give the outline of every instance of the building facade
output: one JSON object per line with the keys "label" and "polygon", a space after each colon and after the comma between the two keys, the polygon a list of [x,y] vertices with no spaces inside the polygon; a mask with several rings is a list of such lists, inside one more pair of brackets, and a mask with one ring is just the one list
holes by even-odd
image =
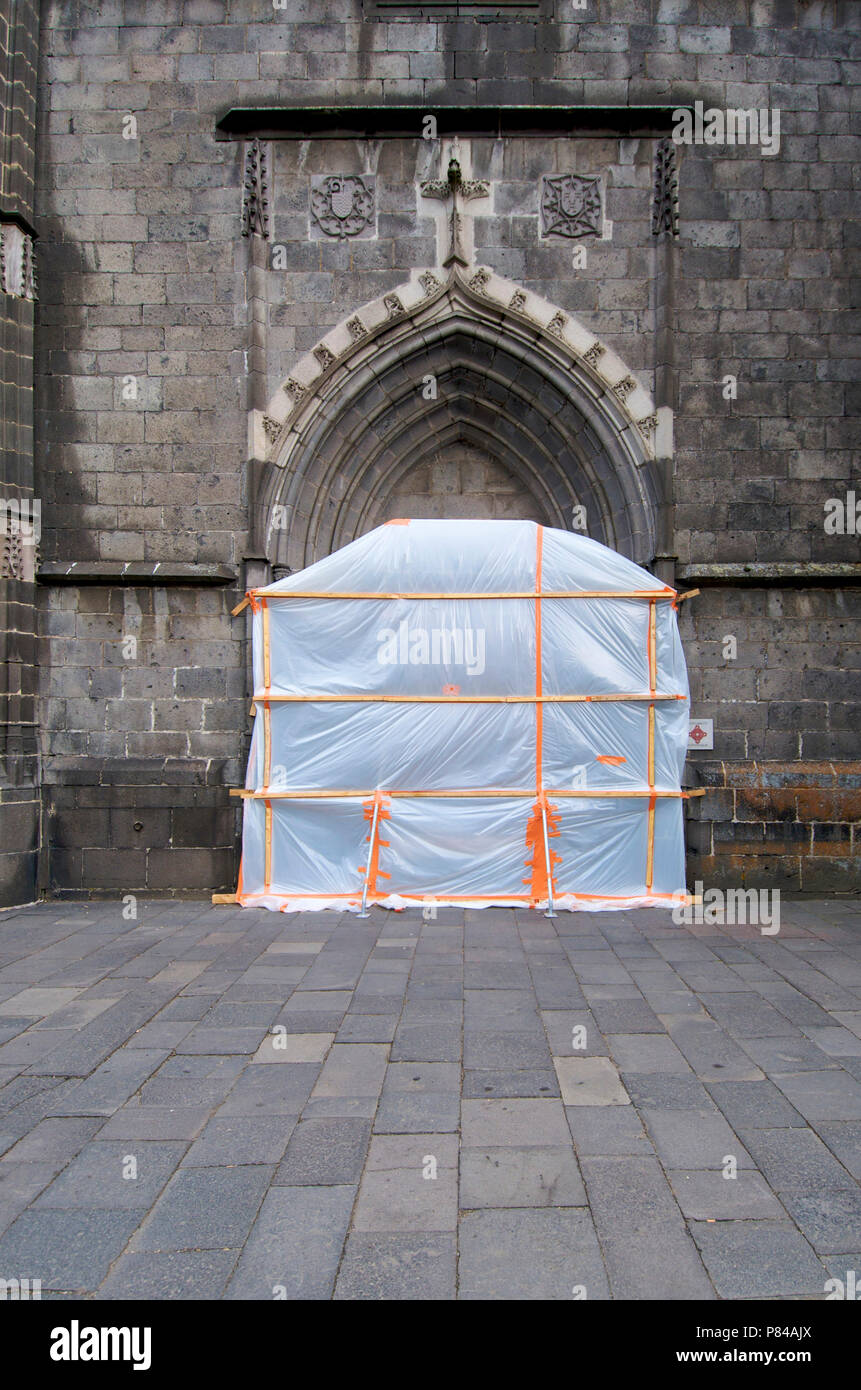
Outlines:
{"label": "building facade", "polygon": [[687,779],[708,793],[687,805],[690,881],[811,891],[858,891],[858,564],[861,528],[852,258],[858,240],[856,106],[858,7],[829,0],[608,0],[422,4],[384,0],[63,0],[4,0],[3,246],[4,546],[0,809],[0,902],[27,901],[38,893],[179,893],[232,888],[238,861],[238,815],[227,789],[241,784],[250,728],[247,615],[230,616],[245,590],[303,566],[395,516],[518,517],[585,532],[697,595],[679,613],[696,717]]}

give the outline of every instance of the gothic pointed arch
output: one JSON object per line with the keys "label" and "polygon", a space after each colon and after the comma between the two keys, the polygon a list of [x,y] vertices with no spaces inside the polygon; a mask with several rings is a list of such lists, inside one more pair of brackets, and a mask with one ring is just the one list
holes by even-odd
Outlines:
{"label": "gothic pointed arch", "polygon": [[272,565],[300,569],[377,525],[393,488],[413,469],[421,467],[441,444],[461,441],[491,454],[534,502],[536,519],[567,529],[575,526],[639,563],[650,564],[656,554],[662,494],[660,459],[669,456],[669,411],[656,410],[648,392],[614,352],[568,314],[483,267],[454,267],[449,275],[428,271],[348,316],[301,359],[263,413],[255,413],[256,455],[265,460],[254,505],[255,543]]}

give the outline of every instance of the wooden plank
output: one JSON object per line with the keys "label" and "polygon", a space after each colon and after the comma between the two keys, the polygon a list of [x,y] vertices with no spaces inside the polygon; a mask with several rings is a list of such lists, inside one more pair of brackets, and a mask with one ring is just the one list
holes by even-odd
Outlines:
{"label": "wooden plank", "polygon": [[[386,797],[405,798],[451,799],[510,798],[536,798],[535,789],[480,788],[472,789],[396,789],[378,788]],[[341,798],[370,799],[376,794],[374,789],[367,790],[342,788],[322,789],[290,789],[278,790],[272,788],[260,791],[249,789],[230,789],[229,796],[268,801],[282,799],[336,799]],[[689,793],[681,790],[645,788],[631,789],[596,788],[592,789],[543,789],[547,798],[568,799],[584,798],[589,799],[622,798],[647,800],[652,796],[664,798],[687,799]]]}
{"label": "wooden plank", "polygon": [[263,691],[255,693],[254,700],[265,705],[272,703],[310,702],[315,703],[369,703],[499,704],[635,702],[685,700],[684,694],[648,692],[629,693],[541,695],[419,695],[368,693],[333,694],[325,693],[278,694]]}
{"label": "wooden plank", "polygon": [[308,599],[318,600],[331,599],[380,601],[405,600],[497,600],[508,599],[533,600],[539,597],[543,599],[645,599],[650,601],[677,599],[677,593],[674,589],[666,588],[661,590],[595,591],[506,591],[375,592],[363,591],[303,591],[297,590],[277,591],[257,590],[251,591],[255,596],[267,600]]}

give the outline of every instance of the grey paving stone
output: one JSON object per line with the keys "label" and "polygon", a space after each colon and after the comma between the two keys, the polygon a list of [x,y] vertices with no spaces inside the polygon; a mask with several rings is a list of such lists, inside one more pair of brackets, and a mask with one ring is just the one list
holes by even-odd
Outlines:
{"label": "grey paving stone", "polygon": [[454,1132],[459,1126],[461,1105],[459,1096],[441,1092],[407,1093],[384,1093],[379,1103],[374,1124],[374,1133]]}
{"label": "grey paving stone", "polygon": [[0,1239],[0,1269],[15,1271],[15,1278],[41,1278],[43,1290],[63,1290],[71,1292],[88,1292],[96,1289],[105,1277],[109,1267],[124,1249],[140,1220],[140,1212],[79,1209],[72,1210],[30,1210],[22,1212]]}
{"label": "grey paving stone", "polygon": [[515,1099],[465,1100],[462,1104],[462,1144],[464,1148],[524,1147],[569,1146],[569,1133],[562,1103],[557,1099],[537,1100]]}
{"label": "grey paving stone", "polygon": [[218,1112],[221,1117],[243,1114],[252,1115],[298,1114],[310,1095],[321,1069],[320,1063],[293,1063],[284,1066],[249,1066],[236,1082]]}
{"label": "grey paving stone", "polygon": [[743,1044],[745,1049],[761,1068],[772,1078],[778,1075],[808,1071],[819,1072],[832,1067],[837,1068],[840,1064],[799,1032],[793,1037],[766,1039],[745,1039]]}
{"label": "grey paving stone", "polygon": [[861,1188],[849,1178],[846,1188],[811,1191],[805,1188],[787,1188],[780,1193],[781,1201],[816,1251],[821,1254],[849,1253],[861,1247]]}
{"label": "grey paving stone", "polygon": [[816,1133],[809,1128],[771,1129],[752,1129],[739,1131],[746,1147],[769,1183],[779,1194],[788,1189],[806,1189],[816,1192],[844,1188],[852,1184],[852,1175],[832,1154]]}
{"label": "grey paving stone", "polygon": [[570,1146],[519,1148],[467,1149],[461,1154],[460,1175],[460,1208],[465,1209],[487,1208],[572,1207],[586,1205],[586,1196],[575,1157]]}
{"label": "grey paving stone", "polygon": [[99,1139],[150,1140],[160,1140],[193,1139],[203,1128],[212,1113],[210,1107],[204,1105],[175,1107],[141,1104],[137,1101],[131,1101],[119,1110],[98,1131]]}
{"label": "grey paving stone", "polygon": [[640,1111],[658,1155],[667,1167],[677,1169],[714,1169],[722,1167],[726,1155],[734,1155],[739,1167],[756,1167],[739,1138],[718,1111],[673,1111],[643,1106]]}
{"label": "grey paving stone", "polygon": [[299,1034],[282,1032],[276,1026],[274,1031],[268,1032],[255,1052],[251,1061],[255,1064],[287,1064],[297,1062],[309,1062],[322,1063],[331,1047],[335,1037],[333,1032]]}
{"label": "grey paving stone", "polygon": [[74,1030],[74,1037],[67,1042],[59,1039],[57,1047],[40,1058],[38,1063],[30,1068],[35,1074],[88,1077],[103,1061],[162,1010],[173,992],[169,987],[161,986],[128,993],[116,1004],[82,1029]]}
{"label": "grey paving stone", "polygon": [[460,1092],[461,1073],[458,1064],[435,1062],[393,1062],[386,1067],[383,1094],[393,1093],[442,1092],[458,1096]]}
{"label": "grey paving stone", "polygon": [[458,1161],[459,1144],[456,1134],[431,1133],[396,1134],[372,1135],[366,1166],[367,1171],[378,1171],[413,1168],[418,1171],[423,1169],[429,1157],[434,1159],[438,1170],[445,1168],[456,1170]]}
{"label": "grey paving stone", "polygon": [[691,1232],[719,1296],[726,1299],[821,1296],[828,1273],[805,1238],[791,1222],[734,1220],[725,1222],[691,1222]]}
{"label": "grey paving stone", "polygon": [[462,1038],[460,1025],[455,1023],[423,1024],[406,1027],[402,1021],[397,1030],[391,1049],[391,1061],[414,1060],[460,1062],[462,1053]]}
{"label": "grey paving stone", "polygon": [[175,1048],[176,1054],[231,1055],[247,1055],[255,1052],[268,1031],[264,1025],[257,1025],[246,1027],[209,1026],[202,1023],[195,1026]]}
{"label": "grey paving stone", "polygon": [[[581,1009],[545,1009],[541,1011],[541,1017],[553,1056],[606,1056],[608,1051],[606,1042],[590,1010],[585,1007]],[[575,1047],[575,1028],[577,1046]]]}
{"label": "grey paving stone", "polygon": [[455,1299],[456,1263],[456,1242],[453,1233],[420,1233],[354,1232],[347,1239],[334,1293],[335,1300],[385,1300],[389,1301],[450,1300]]}
{"label": "grey paving stone", "polygon": [[861,1039],[849,1029],[835,1026],[825,1026],[823,1027],[807,1027],[803,1030],[810,1040],[828,1056],[840,1059],[847,1057],[861,1057]]}
{"label": "grey paving stone", "polygon": [[382,1088],[390,1049],[387,1044],[335,1044],[329,1052],[313,1091],[314,1097],[357,1096],[377,1096]]}
{"label": "grey paving stone", "polygon": [[307,987],[307,980],[303,987],[295,989],[283,1008],[282,1013],[288,1014],[323,1011],[330,1013],[340,1012],[341,1018],[347,1010],[352,1000],[352,993],[350,989],[338,990],[311,989]]}
{"label": "grey paving stone", "polygon": [[704,1080],[760,1080],[763,1073],[752,1060],[750,1055],[710,1018],[694,1015],[680,1017],[661,1014],[661,1018],[675,1044],[699,1077]]}
{"label": "grey paving stone", "polygon": [[735,1178],[726,1178],[720,1170],[667,1170],[667,1177],[684,1216],[689,1219],[712,1220],[785,1218],[787,1213],[762,1176],[754,1170],[739,1168]]}
{"label": "grey paving stone", "polygon": [[595,998],[591,999],[591,1010],[602,1033],[607,1034],[659,1034],[664,1032],[664,1028],[653,1009],[641,997],[632,999],[603,1000]]}
{"label": "grey paving stone", "polygon": [[804,1120],[770,1080],[749,1082],[708,1082],[707,1089],[714,1102],[726,1117],[730,1124],[737,1128],[774,1129],[784,1127],[803,1127]]}
{"label": "grey paving stone", "polygon": [[160,1022],[156,1021],[146,1025],[125,1042],[125,1047],[130,1049],[143,1048],[148,1049],[152,1048],[172,1051],[191,1031],[195,1026],[193,1022]]}
{"label": "grey paving stone", "polygon": [[669,1037],[645,1033],[607,1035],[606,1041],[612,1058],[619,1070],[628,1073],[690,1074],[690,1066]]}
{"label": "grey paving stone", "polygon": [[816,1129],[820,1136],[839,1160],[856,1179],[861,1180],[861,1122],[850,1121],[846,1122],[817,1122]]}
{"label": "grey paving stone", "polygon": [[765,1000],[748,992],[736,994],[727,992],[717,993],[702,991],[700,995],[701,1001],[707,1012],[734,1037],[741,1039],[774,1036],[794,1036],[797,1032],[796,1026]]}
{"label": "grey paving stone", "polygon": [[530,1067],[541,1067],[551,1064],[551,1054],[543,1029],[537,1024],[534,1031],[466,1032],[464,1036],[463,1053],[464,1067],[511,1070]]}
{"label": "grey paving stone", "polygon": [[459,1245],[459,1298],[469,1300],[571,1300],[575,1288],[584,1290],[588,1300],[607,1299],[609,1291],[601,1254],[590,1214],[584,1208],[562,1209],[549,1210],[490,1210],[465,1212],[460,1224]]}
{"label": "grey paving stone", "polygon": [[673,1110],[688,1109],[696,1110],[714,1108],[710,1095],[701,1081],[692,1075],[630,1073],[622,1072],[622,1081],[634,1104],[640,1109],[646,1106]]}
{"label": "grey paving stone", "polygon": [[532,969],[531,974],[537,1002],[540,1008],[548,1010],[586,1008],[586,1001],[576,975],[559,964],[547,970]]}
{"label": "grey paving stone", "polygon": [[244,1242],[272,1176],[272,1169],[262,1165],[245,1165],[233,1167],[182,1168],[172,1179],[135,1237],[131,1247],[133,1251],[158,1251],[239,1248]]}
{"label": "grey paving stone", "polygon": [[50,1163],[17,1163],[13,1164],[0,1165],[0,1233],[6,1230],[23,1210],[28,1207],[43,1189],[50,1183],[56,1172],[55,1166]]}
{"label": "grey paving stone", "polygon": [[376,1097],[312,1097],[307,1101],[302,1114],[304,1119],[317,1118],[361,1118],[372,1119],[377,1111],[378,1102]]}
{"label": "grey paving stone", "polygon": [[286,1152],[273,1180],[274,1184],[289,1186],[312,1185],[345,1185],[360,1180],[371,1131],[371,1121],[365,1119],[321,1118],[301,1121],[292,1134]]}
{"label": "grey paving stone", "polygon": [[227,1299],[262,1299],[270,1301],[275,1297],[293,1300],[328,1299],[332,1293],[356,1192],[355,1186],[318,1188],[272,1188],[267,1194],[226,1293]]}
{"label": "grey paving stone", "polygon": [[468,1099],[503,1097],[533,1097],[538,1098],[553,1097],[561,1095],[555,1072],[552,1068],[540,1069],[528,1068],[514,1071],[465,1069],[463,1075],[463,1097]]}
{"label": "grey paving stone", "polygon": [[99,1299],[175,1301],[180,1300],[215,1300],[221,1297],[239,1254],[238,1250],[209,1250],[160,1253],[134,1253],[121,1256],[96,1295]]}
{"label": "grey paving stone", "polygon": [[603,1106],[566,1106],[566,1116],[578,1156],[626,1154],[635,1155],[652,1155],[653,1149],[641,1117],[633,1107]]}
{"label": "grey paving stone", "polygon": [[246,1115],[231,1117],[217,1116],[209,1121],[199,1138],[189,1147],[182,1162],[184,1167],[203,1167],[258,1163],[272,1165],[280,1162],[299,1116],[279,1115],[258,1118]]}
{"label": "grey paving stone", "polygon": [[458,1210],[458,1194],[457,1175],[454,1169],[436,1169],[436,1176],[426,1176],[423,1168],[408,1167],[403,1169],[366,1170],[360,1186],[353,1218],[353,1228],[357,1231],[453,1231],[457,1228]]}
{"label": "grey paving stone", "polygon": [[530,988],[521,990],[481,990],[469,989],[464,991],[464,1022],[466,1027],[482,1031],[530,1031],[540,1022],[534,992]]}
{"label": "grey paving stone", "polygon": [[861,1084],[843,1070],[816,1072],[811,1071],[794,1074],[774,1074],[776,1084],[800,1113],[813,1125],[818,1121],[838,1120],[843,1121],[861,1119]]}
{"label": "grey paving stone", "polygon": [[139,1089],[169,1055],[164,1049],[120,1049],[51,1109],[52,1115],[110,1115],[124,1104]]}
{"label": "grey paving stone", "polygon": [[139,1209],[148,1210],[178,1165],[185,1150],[184,1143],[139,1142],[134,1146],[118,1141],[89,1143],[44,1191],[35,1203],[35,1208]]}
{"label": "grey paving stone", "polygon": [[6,1152],[0,1165],[0,1172],[4,1171],[6,1164],[28,1163],[51,1164],[55,1172],[63,1168],[80,1150],[100,1127],[100,1121],[93,1117],[43,1119],[27,1134]]}
{"label": "grey paving stone", "polygon": [[341,1026],[345,1011],[341,1009],[335,1010],[320,1010],[291,1013],[281,1012],[273,1022],[272,1027],[284,1028],[288,1034],[327,1033],[337,1033]]}
{"label": "grey paving stone", "polygon": [[465,990],[474,989],[524,990],[531,988],[532,982],[527,964],[491,962],[465,964],[463,980]]}
{"label": "grey paving stone", "polygon": [[590,1206],[606,1264],[614,1299],[669,1299],[674,1300],[711,1299],[713,1291],[660,1166],[655,1158],[627,1157],[585,1157],[580,1161]]}
{"label": "grey paving stone", "polygon": [[379,1014],[356,1014],[347,1012],[337,1032],[337,1042],[342,1043],[389,1043],[393,1040],[398,1021],[398,1014],[394,1012]]}
{"label": "grey paving stone", "polygon": [[821,1256],[822,1262],[834,1280],[840,1281],[835,1285],[833,1284],[825,1290],[827,1296],[836,1301],[858,1301],[858,1295],[861,1290],[861,1251],[853,1254],[825,1255]]}
{"label": "grey paving stone", "polygon": [[554,1057],[553,1061],[565,1105],[622,1105],[630,1103],[630,1098],[622,1082],[617,1068],[611,1059],[603,1057]]}
{"label": "grey paving stone", "polygon": [[279,1005],[272,1001],[257,1001],[249,1003],[214,1003],[201,1017],[202,1026],[211,1028],[220,1027],[232,1028],[259,1027],[267,1028],[271,1025],[279,1011]]}

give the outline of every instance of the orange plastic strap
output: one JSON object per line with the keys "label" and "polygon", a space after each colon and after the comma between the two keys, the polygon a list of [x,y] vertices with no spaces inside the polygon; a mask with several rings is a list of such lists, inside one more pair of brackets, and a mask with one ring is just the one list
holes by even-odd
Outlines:
{"label": "orange plastic strap", "polygon": [[603,764],[616,766],[625,763],[627,760],[625,756],[617,755],[596,755],[596,761]]}
{"label": "orange plastic strap", "polygon": [[[536,696],[541,697],[543,692],[542,673],[542,623],[541,600],[543,545],[543,527],[538,524],[536,546],[536,572],[535,587],[536,591],[535,612],[536,647]],[[539,698],[536,702],[536,792],[541,796],[543,783],[543,704]]]}
{"label": "orange plastic strap", "polygon": [[[521,881],[530,886],[530,901],[536,903],[548,900],[548,876],[544,840],[543,811],[547,813],[548,840],[559,836],[559,817],[558,808],[549,802],[545,792],[540,790],[527,825],[526,844],[532,855],[525,862],[531,873]],[[550,848],[550,871],[554,896],[557,892],[555,869],[562,861],[562,857]]]}
{"label": "orange plastic strap", "polygon": [[263,786],[268,789],[270,784],[271,768],[271,750],[272,746],[271,733],[271,711],[269,701],[263,701],[264,761]]}
{"label": "orange plastic strap", "polygon": [[654,838],[656,797],[654,793],[655,771],[655,707],[653,703],[649,706],[648,719],[648,748],[647,753],[649,786],[653,793],[650,797],[648,811],[647,852],[646,874],[645,879],[647,891],[651,889],[653,879],[654,857]]}
{"label": "orange plastic strap", "polygon": [[262,608],[263,634],[264,678],[264,687],[267,693],[271,686],[271,657],[270,634],[270,612],[267,600],[262,598],[261,603]]}
{"label": "orange plastic strap", "polygon": [[262,605],[256,599],[254,591],[249,590],[246,594],[247,601],[250,603],[252,609],[252,613],[256,614]]}
{"label": "orange plastic strap", "polygon": [[264,877],[264,892],[268,894],[271,884],[272,852],[272,811],[271,802],[267,799],[265,803],[265,854]]}
{"label": "orange plastic strap", "polygon": [[[368,876],[368,897],[377,892],[377,878],[389,879],[391,875],[379,868],[379,851],[381,846],[388,849],[390,842],[380,839],[380,823],[391,816],[389,798],[378,790],[374,794],[373,799],[363,803],[364,817],[373,826],[375,807],[379,807],[371,852]],[[363,876],[366,871],[366,865],[361,865],[358,870]]]}

